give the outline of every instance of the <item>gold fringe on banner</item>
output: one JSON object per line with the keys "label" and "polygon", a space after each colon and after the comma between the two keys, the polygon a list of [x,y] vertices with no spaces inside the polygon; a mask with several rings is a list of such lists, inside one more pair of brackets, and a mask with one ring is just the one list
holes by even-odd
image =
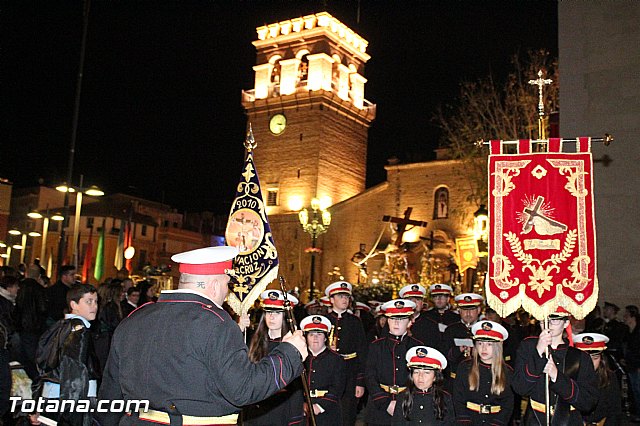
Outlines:
{"label": "gold fringe on banner", "polygon": [[497,296],[490,292],[488,284],[489,279],[488,276],[485,285],[486,300],[488,305],[504,318],[518,310],[521,307],[539,321],[542,321],[552,313],[556,311],[557,307],[561,306],[569,312],[577,319],[583,319],[597,306],[599,287],[597,276],[594,280],[593,293],[584,303],[578,304],[573,300],[565,295],[561,284],[556,284],[556,297],[541,306],[534,300],[528,297],[525,292],[526,287],[524,283],[519,286],[519,293],[508,301],[504,302]]}

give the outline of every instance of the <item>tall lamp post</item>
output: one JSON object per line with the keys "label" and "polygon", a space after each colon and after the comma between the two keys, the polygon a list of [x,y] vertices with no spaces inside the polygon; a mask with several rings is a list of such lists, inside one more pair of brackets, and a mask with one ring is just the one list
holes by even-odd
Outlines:
{"label": "tall lamp post", "polygon": [[21,244],[13,244],[12,248],[21,250],[20,254],[19,263],[24,263],[27,246],[27,236],[34,237],[39,237],[42,235],[38,232],[32,231],[33,232],[26,233],[16,229],[10,229],[8,233],[15,236],[21,235]]}
{"label": "tall lamp post", "polygon": [[318,236],[327,232],[331,222],[331,213],[325,208],[321,204],[320,200],[314,197],[311,202],[311,212],[306,207],[299,212],[299,220],[303,230],[307,233],[311,235],[312,243],[310,252],[311,256],[310,271],[310,299],[314,298],[314,283],[315,267],[316,243]]}
{"label": "tall lamp post", "polygon": [[[43,267],[45,260],[46,250],[46,246],[50,220],[57,221],[63,221],[64,217],[60,213],[56,213],[50,214],[47,207],[46,213],[43,214],[35,210],[28,213],[27,216],[32,219],[43,219],[42,239],[41,242],[40,258],[41,266]],[[47,271],[48,274],[52,271]]]}
{"label": "tall lamp post", "polygon": [[[76,200],[74,222],[74,230],[72,242],[72,254],[73,264],[77,267],[78,261],[78,256],[77,247],[79,235],[80,218],[83,196],[83,194],[96,197],[103,196],[104,192],[94,185],[87,188],[82,187],[83,183],[83,175],[80,175],[80,186],[76,188],[63,184],[56,187],[56,190],[67,193],[64,195],[68,197],[68,193],[76,192]],[[64,258],[64,255],[58,254],[59,261]],[[61,267],[60,263],[57,267]],[[65,243],[61,243],[62,246]]]}
{"label": "tall lamp post", "polygon": [[1,253],[0,256],[0,258],[5,259],[2,263],[4,265],[8,265],[8,258],[10,251],[10,249],[4,241],[0,241],[0,248],[4,248],[5,249],[5,253]]}

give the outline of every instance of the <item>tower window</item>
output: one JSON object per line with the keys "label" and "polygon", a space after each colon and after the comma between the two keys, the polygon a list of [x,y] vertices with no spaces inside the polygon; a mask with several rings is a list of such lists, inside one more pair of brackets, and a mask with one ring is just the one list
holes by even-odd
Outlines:
{"label": "tower window", "polygon": [[269,206],[278,206],[279,204],[278,193],[279,195],[279,184],[277,183],[268,183],[267,186],[266,201],[266,205]]}
{"label": "tower window", "polygon": [[278,190],[276,189],[268,189],[267,194],[267,206],[277,206],[278,204]]}

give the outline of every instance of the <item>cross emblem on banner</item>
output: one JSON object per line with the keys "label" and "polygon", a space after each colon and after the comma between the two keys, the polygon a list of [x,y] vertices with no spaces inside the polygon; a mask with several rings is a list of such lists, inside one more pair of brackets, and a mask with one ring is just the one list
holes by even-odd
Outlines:
{"label": "cross emblem on banner", "polygon": [[[404,233],[409,230],[416,226],[425,227],[427,226],[427,222],[414,220],[411,220],[410,217],[412,211],[412,207],[408,207],[404,213],[404,217],[394,217],[387,215],[383,216],[382,220],[385,222],[397,223],[397,237],[394,243],[398,248],[402,243],[402,238]],[[411,228],[407,229],[407,225],[411,225]]]}

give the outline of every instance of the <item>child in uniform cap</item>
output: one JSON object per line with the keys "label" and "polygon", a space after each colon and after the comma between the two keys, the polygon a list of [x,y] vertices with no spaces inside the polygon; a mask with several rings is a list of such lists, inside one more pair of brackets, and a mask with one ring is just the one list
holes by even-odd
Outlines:
{"label": "child in uniform cap", "polygon": [[394,415],[394,419],[403,419],[407,425],[455,425],[454,407],[451,395],[444,390],[444,382],[443,371],[447,365],[447,361],[443,354],[433,348],[424,346],[416,346],[408,350],[405,358],[410,372],[407,384],[407,390],[400,394]]}
{"label": "child in uniform cap", "polygon": [[374,327],[375,323],[375,319],[371,311],[371,307],[365,303],[359,302],[355,302],[355,310],[354,314],[360,319],[366,334],[368,334],[370,330]]}
{"label": "child in uniform cap", "polygon": [[324,296],[319,299],[320,307],[318,314],[327,315],[332,306],[331,301],[328,296]]}
{"label": "child in uniform cap", "polygon": [[305,318],[300,322],[300,327],[305,333],[310,354],[305,362],[308,383],[317,426],[338,426],[343,425],[340,401],[345,391],[345,362],[340,355],[332,351],[326,346],[328,335],[332,327],[331,323],[326,317],[319,315],[313,315]]}
{"label": "child in uniform cap", "polygon": [[581,333],[573,336],[575,347],[589,354],[593,363],[598,382],[598,401],[596,407],[589,413],[583,416],[584,424],[588,426],[615,425],[621,424],[622,420],[621,390],[614,372],[610,370],[608,363],[609,361],[607,356],[604,352],[607,348],[607,344],[610,340],[607,336],[597,333]]}
{"label": "child in uniform cap", "polygon": [[369,425],[403,424],[403,420],[393,417],[396,410],[401,409],[397,404],[399,394],[405,391],[408,374],[405,355],[412,347],[424,344],[420,341],[407,334],[408,326],[415,309],[415,303],[409,300],[397,299],[382,304],[382,309],[388,320],[389,334],[370,343],[367,362],[366,375],[367,387],[369,391],[369,397],[366,409],[365,420]]}
{"label": "child in uniform cap", "polygon": [[[301,379],[296,379],[270,398],[253,405],[244,407],[242,415],[244,425],[282,425],[297,424],[302,422],[304,414],[303,409],[304,397],[302,391]],[[282,337],[290,331],[289,325],[284,316],[284,296],[281,290],[270,289],[263,292],[260,297],[264,313],[249,346],[249,357],[252,362],[258,362],[274,349],[280,345]],[[287,298],[293,307],[299,301],[293,295],[287,294]]]}
{"label": "child in uniform cap", "polygon": [[513,371],[504,361],[503,354],[503,342],[508,336],[507,330],[501,325],[495,322],[482,320],[476,323],[472,328],[474,343],[473,357],[463,360],[458,367],[455,380],[453,397],[457,422],[475,425],[482,424],[508,424],[513,410],[513,393],[511,389],[511,382]]}
{"label": "child in uniform cap", "polygon": [[425,288],[418,284],[410,284],[401,288],[399,292],[399,297],[403,299],[408,299],[417,305],[410,324],[410,332],[413,337],[423,342],[427,342],[433,346],[439,346],[441,338],[437,323],[432,319],[427,317],[423,311],[424,298],[426,294]]}
{"label": "child in uniform cap", "polygon": [[[569,325],[569,313],[562,306],[550,315],[548,328],[542,321],[543,329],[539,337],[530,337],[522,341],[518,349],[512,386],[514,391],[524,397],[529,397],[529,405],[525,414],[523,424],[527,426],[531,425],[546,424],[546,406],[545,373],[549,374],[550,407],[550,418],[555,419],[553,424],[582,425],[582,413],[588,413],[594,408],[597,401],[597,383],[592,361],[587,354],[571,346],[569,339],[562,338],[564,331]],[[551,357],[547,359],[546,350],[550,351]]]}
{"label": "child in uniform cap", "polygon": [[458,366],[463,360],[470,357],[472,346],[464,345],[456,345],[456,338],[459,343],[463,340],[471,340],[473,336],[471,328],[476,323],[481,312],[484,299],[482,296],[474,293],[464,293],[455,297],[460,313],[460,321],[454,323],[447,326],[442,339],[442,348],[448,360],[449,366],[448,374],[445,372],[445,382],[448,389],[452,390],[452,381],[455,377]]}
{"label": "child in uniform cap", "polygon": [[364,395],[364,368],[366,361],[367,342],[363,326],[359,318],[348,311],[351,300],[352,285],[344,281],[338,281],[328,286],[325,290],[325,294],[331,302],[331,312],[326,315],[333,325],[333,329],[330,335],[329,347],[341,355],[346,362],[346,381],[345,392],[341,401],[343,420],[344,425],[354,425],[357,413],[358,400]]}

